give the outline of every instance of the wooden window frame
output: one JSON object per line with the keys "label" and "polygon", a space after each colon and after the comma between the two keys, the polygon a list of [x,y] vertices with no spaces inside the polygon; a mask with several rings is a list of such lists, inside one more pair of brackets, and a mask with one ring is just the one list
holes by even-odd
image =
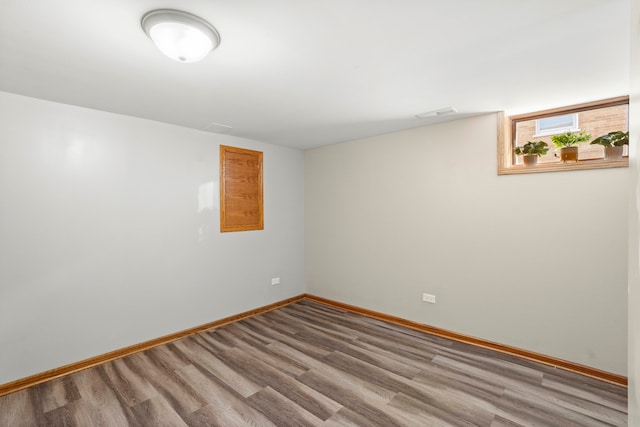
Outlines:
{"label": "wooden window frame", "polygon": [[[220,146],[220,232],[227,232],[259,230],[264,230],[263,174],[263,152],[221,145]],[[249,192],[244,193],[230,194],[233,190],[232,180],[237,178],[230,169],[227,161],[228,153],[246,155],[254,157],[257,164],[257,179],[244,181],[244,183],[254,184]],[[231,206],[226,201],[233,198],[241,199],[247,202],[240,208]],[[230,220],[228,218],[234,214],[236,218],[244,216],[247,220],[243,223],[239,224],[235,220],[233,224],[229,224]],[[257,211],[257,215],[252,214]]]}
{"label": "wooden window frame", "polygon": [[629,167],[629,161],[628,156],[618,160],[595,159],[589,160],[582,160],[575,163],[540,163],[534,166],[514,165],[514,139],[517,122],[533,120],[564,114],[578,113],[583,111],[629,104],[629,96],[622,96],[598,101],[551,109],[530,113],[511,116],[506,116],[504,112],[498,113],[498,175],[522,174],[595,169],[616,168]]}

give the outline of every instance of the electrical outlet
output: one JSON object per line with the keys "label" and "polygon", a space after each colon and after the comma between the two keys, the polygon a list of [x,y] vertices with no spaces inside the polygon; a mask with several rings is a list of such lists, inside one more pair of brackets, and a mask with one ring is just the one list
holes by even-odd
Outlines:
{"label": "electrical outlet", "polygon": [[436,303],[436,296],[431,294],[423,293],[422,299],[425,303],[426,302],[434,304]]}
{"label": "electrical outlet", "polygon": [[280,283],[280,277],[275,277],[271,279],[271,285],[279,285]]}

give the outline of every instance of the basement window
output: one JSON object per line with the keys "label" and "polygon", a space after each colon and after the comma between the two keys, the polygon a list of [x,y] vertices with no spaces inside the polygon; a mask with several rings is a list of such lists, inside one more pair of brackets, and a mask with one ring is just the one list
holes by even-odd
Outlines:
{"label": "basement window", "polygon": [[[590,143],[597,138],[612,132],[628,132],[628,95],[599,101],[506,117],[503,112],[499,118],[498,141],[498,175],[610,168],[628,167],[628,145],[623,145],[618,149],[617,158],[608,149],[605,157],[605,146]],[[524,156],[518,155],[517,147],[522,147],[529,143],[539,144],[545,142],[549,151],[536,157],[537,164],[524,163]],[[570,156],[553,143],[567,133],[587,135],[584,140],[574,145],[577,149],[577,157]]]}
{"label": "basement window", "polygon": [[576,113],[570,114],[548,117],[535,120],[536,129],[535,136],[537,137],[549,135],[560,134],[569,131],[579,131],[578,124],[578,114]]}

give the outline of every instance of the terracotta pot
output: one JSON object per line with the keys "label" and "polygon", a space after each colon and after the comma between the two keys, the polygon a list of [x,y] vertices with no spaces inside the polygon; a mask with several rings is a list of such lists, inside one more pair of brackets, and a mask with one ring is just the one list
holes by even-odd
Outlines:
{"label": "terracotta pot", "polygon": [[536,155],[525,155],[523,156],[523,160],[524,166],[530,167],[528,166],[534,166],[536,165],[538,160],[538,156]]}
{"label": "terracotta pot", "polygon": [[623,154],[623,151],[624,147],[622,146],[618,146],[606,147],[605,145],[604,150],[604,158],[607,160],[617,159],[621,159]]}
{"label": "terracotta pot", "polygon": [[565,163],[569,161],[577,162],[578,160],[578,147],[576,146],[572,146],[568,147],[562,147],[560,151],[560,154],[561,160],[564,164]]}

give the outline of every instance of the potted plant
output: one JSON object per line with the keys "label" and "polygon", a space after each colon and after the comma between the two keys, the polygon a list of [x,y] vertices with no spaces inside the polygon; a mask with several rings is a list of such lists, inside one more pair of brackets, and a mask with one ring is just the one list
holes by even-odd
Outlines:
{"label": "potted plant", "polygon": [[604,158],[608,160],[611,159],[621,159],[623,152],[623,146],[629,144],[629,132],[613,131],[599,137],[594,140],[589,144],[593,145],[595,144],[604,146]]}
{"label": "potted plant", "polygon": [[548,150],[548,144],[543,141],[529,141],[522,146],[517,146],[514,150],[515,155],[523,156],[523,161],[525,166],[532,166],[537,164],[538,157],[547,154]]}
{"label": "potted plant", "polygon": [[560,157],[562,162],[565,163],[568,161],[578,161],[578,143],[589,141],[592,137],[583,130],[579,132],[573,132],[569,131],[562,134],[551,136],[551,140],[556,147],[560,149]]}

